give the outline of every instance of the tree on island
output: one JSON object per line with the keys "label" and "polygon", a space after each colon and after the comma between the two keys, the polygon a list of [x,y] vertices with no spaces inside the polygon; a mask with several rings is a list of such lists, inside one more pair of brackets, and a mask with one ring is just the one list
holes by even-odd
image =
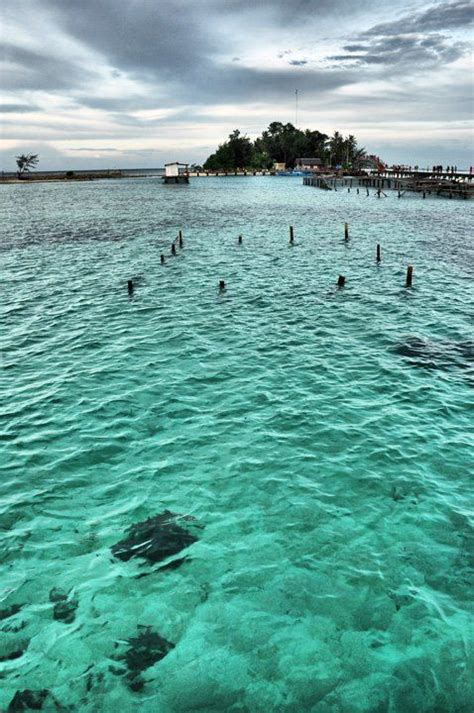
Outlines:
{"label": "tree on island", "polygon": [[237,128],[229,136],[228,141],[220,145],[215,153],[210,156],[204,164],[204,168],[208,170],[227,169],[243,169],[250,165],[253,153],[253,146],[251,141],[246,135],[242,135]]}
{"label": "tree on island", "polygon": [[20,178],[32,168],[36,167],[39,161],[39,156],[34,154],[24,154],[22,155],[16,156],[16,161],[18,168],[17,176]]}
{"label": "tree on island", "polygon": [[260,169],[270,169],[275,162],[285,163],[288,168],[293,168],[297,158],[307,157],[320,158],[324,164],[332,166],[357,167],[366,154],[365,149],[358,147],[355,137],[350,134],[346,139],[336,130],[332,137],[316,130],[300,130],[290,123],[272,122],[264,132],[253,142],[237,129],[230,135],[228,140],[219,146],[217,151],[208,158],[204,165],[205,170],[234,170],[243,168]]}

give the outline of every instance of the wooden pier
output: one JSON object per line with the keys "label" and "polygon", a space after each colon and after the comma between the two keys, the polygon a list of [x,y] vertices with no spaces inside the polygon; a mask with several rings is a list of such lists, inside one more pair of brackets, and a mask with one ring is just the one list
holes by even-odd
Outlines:
{"label": "wooden pier", "polygon": [[253,170],[240,169],[232,170],[206,170],[202,169],[201,171],[193,171],[189,172],[189,177],[229,177],[238,176],[242,177],[253,176],[276,176],[276,171],[267,169]]}
{"label": "wooden pier", "polygon": [[455,197],[466,199],[474,196],[474,190],[473,175],[464,173],[417,171],[387,170],[375,174],[344,177],[333,175],[304,177],[302,184],[328,190],[336,190],[346,187],[361,187],[366,189],[373,188],[379,195],[386,190],[396,190],[400,198],[406,192],[421,193],[425,198],[428,194],[451,198]]}

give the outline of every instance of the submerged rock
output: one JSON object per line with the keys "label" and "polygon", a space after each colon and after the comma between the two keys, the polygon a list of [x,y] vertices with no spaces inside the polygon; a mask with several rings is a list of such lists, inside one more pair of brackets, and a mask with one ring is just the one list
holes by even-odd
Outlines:
{"label": "submerged rock", "polygon": [[166,640],[159,634],[151,629],[151,627],[139,627],[139,631],[138,635],[127,640],[128,648],[123,654],[115,657],[114,659],[123,663],[127,671],[119,670],[114,670],[114,673],[120,674],[124,673],[129,687],[134,691],[139,691],[144,687],[145,683],[141,675],[143,671],[152,666],[167,655],[175,646],[175,644]]}
{"label": "submerged rock", "polygon": [[0,663],[14,660],[20,658],[24,653],[27,649],[29,644],[29,640],[23,640],[15,643],[12,649],[6,653],[0,655]]}
{"label": "submerged rock", "polygon": [[70,595],[57,588],[53,588],[49,594],[50,601],[55,603],[53,609],[53,618],[58,621],[68,624],[73,622],[75,619],[75,613],[78,606],[78,601],[76,597],[69,598]]}
{"label": "submerged rock", "polygon": [[[127,532],[127,537],[120,541],[111,548],[112,554],[119,559],[127,561],[133,557],[140,557],[151,563],[159,562],[180,552],[185,548],[197,541],[197,537],[179,523],[194,521],[192,517],[179,515],[168,511],[164,512],[132,526]],[[176,566],[183,562],[185,558],[181,558]]]}
{"label": "submerged rock", "polygon": [[446,340],[434,341],[428,339],[415,336],[407,336],[405,339],[396,345],[394,351],[401,356],[407,358],[414,366],[418,366],[429,369],[444,369],[456,366],[462,368],[468,368],[472,366],[474,355],[474,342],[468,341],[450,341]]}
{"label": "submerged rock", "polygon": [[16,692],[7,709],[7,713],[12,713],[16,712],[34,710],[57,711],[64,710],[52,694],[47,689],[37,690],[38,691],[26,689],[25,690]]}
{"label": "submerged rock", "polygon": [[50,602],[57,602],[66,601],[68,598],[68,593],[60,589],[60,588],[55,587],[50,590],[49,594],[49,598]]}
{"label": "submerged rock", "polygon": [[24,690],[16,692],[8,707],[7,712],[8,713],[15,711],[36,710],[41,710],[49,692],[46,688],[39,691],[34,691],[27,689]]}
{"label": "submerged rock", "polygon": [[22,606],[18,604],[14,604],[4,609],[0,609],[0,621],[15,615],[17,613],[21,610]]}
{"label": "submerged rock", "polygon": [[53,612],[53,617],[55,620],[63,622],[67,624],[74,622],[75,618],[75,614],[78,604],[77,600],[70,600],[72,601],[60,602],[54,605]]}

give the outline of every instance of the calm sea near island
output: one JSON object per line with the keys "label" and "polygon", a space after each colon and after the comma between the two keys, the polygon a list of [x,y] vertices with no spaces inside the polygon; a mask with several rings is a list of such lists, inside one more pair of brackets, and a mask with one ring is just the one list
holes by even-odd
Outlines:
{"label": "calm sea near island", "polygon": [[[158,178],[1,186],[1,370],[0,515],[0,710],[17,710],[30,694],[48,710],[165,713],[196,711],[354,713],[470,713],[474,710],[472,612],[474,550],[470,440],[473,375],[472,304],[474,269],[472,202],[389,193],[387,198],[304,187],[300,177],[192,178],[189,186],[163,186]],[[169,568],[136,556],[121,560],[114,545],[127,539],[131,526],[167,511],[179,514],[173,537],[193,532]],[[182,228],[185,246],[172,259],[169,245]],[[413,288],[404,288],[406,265],[414,265]],[[288,245],[288,225],[295,227],[295,245]],[[346,287],[336,289],[338,274],[346,275]],[[376,243],[381,243],[382,263],[375,262]],[[349,221],[350,241],[344,242],[344,222]]]}

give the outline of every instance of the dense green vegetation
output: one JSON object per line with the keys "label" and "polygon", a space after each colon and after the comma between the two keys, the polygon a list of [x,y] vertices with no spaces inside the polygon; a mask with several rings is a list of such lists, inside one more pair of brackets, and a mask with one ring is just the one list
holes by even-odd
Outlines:
{"label": "dense green vegetation", "polygon": [[284,162],[288,168],[293,168],[297,157],[309,157],[320,158],[325,165],[333,166],[340,165],[347,167],[356,165],[365,155],[365,149],[358,147],[355,137],[351,135],[345,138],[337,130],[332,137],[318,131],[297,129],[290,123],[272,122],[254,142],[236,128],[229,136],[228,140],[220,144],[216,152],[209,156],[204,165],[205,170],[227,169],[231,170],[247,168],[254,169],[270,169],[275,162]]}

